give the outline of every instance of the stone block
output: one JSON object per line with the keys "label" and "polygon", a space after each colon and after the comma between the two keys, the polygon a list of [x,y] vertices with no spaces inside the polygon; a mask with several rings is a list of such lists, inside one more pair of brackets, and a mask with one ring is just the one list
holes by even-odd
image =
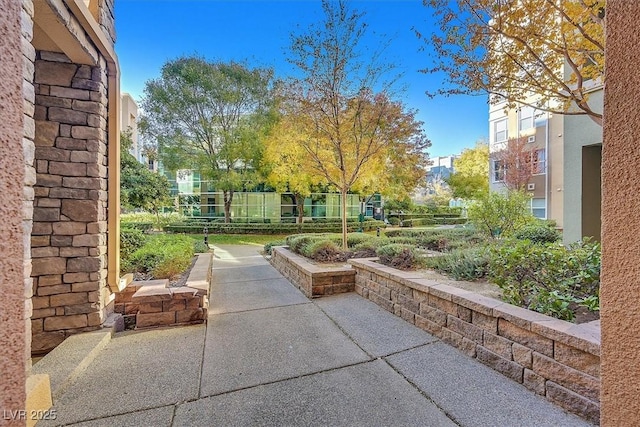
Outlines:
{"label": "stone block", "polygon": [[58,107],[50,107],[48,113],[49,120],[67,124],[78,125],[87,125],[87,112],[78,111],[71,109],[62,108]]}
{"label": "stone block", "polygon": [[540,395],[545,396],[546,392],[546,379],[539,375],[529,369],[525,368],[524,371],[523,381],[523,385],[534,392]]}
{"label": "stone block", "polygon": [[87,314],[87,322],[88,326],[93,327],[101,326],[105,319],[102,311],[98,311],[91,313]]}
{"label": "stone block", "polygon": [[443,327],[441,331],[440,337],[442,341],[457,348],[461,348],[462,344],[463,336],[460,334],[447,328]]}
{"label": "stone block", "polygon": [[[39,147],[36,151],[35,156],[39,160],[63,161],[61,162],[69,161],[71,157],[71,151],[55,147]],[[43,183],[38,185],[44,185]]]}
{"label": "stone block", "polygon": [[53,317],[49,317],[44,320],[44,331],[52,331],[69,329],[82,328],[87,326],[87,315],[83,314],[77,314],[79,315],[59,316]]}
{"label": "stone block", "polygon": [[66,306],[64,308],[64,314],[67,315],[84,314],[88,314],[96,312],[98,308],[95,303],[85,303],[83,304],[78,304]]}
{"label": "stone block", "polygon": [[34,310],[38,309],[47,308],[49,307],[49,297],[47,296],[40,297],[36,296],[35,295],[32,299],[33,308]]}
{"label": "stone block", "polygon": [[94,201],[86,200],[63,200],[62,203],[60,212],[69,218],[73,221],[94,222],[98,220],[98,206]]}
{"label": "stone block", "polygon": [[472,323],[472,310],[469,309],[461,306],[458,306],[457,312],[458,310],[457,316],[458,318],[467,323]]}
{"label": "stone block", "polygon": [[61,200],[59,199],[42,198],[37,201],[37,206],[42,207],[55,207],[59,208],[61,205]]}
{"label": "stone block", "polygon": [[512,360],[512,341],[500,336],[489,333],[485,331],[483,338],[483,346],[487,349],[503,358],[508,360]]}
{"label": "stone block", "polygon": [[39,222],[52,222],[60,220],[60,208],[47,208],[37,207],[33,209],[33,220]]}
{"label": "stone block", "polygon": [[586,419],[595,425],[599,424],[600,412],[600,405],[578,394],[571,391],[552,381],[546,381],[547,398],[570,412],[577,414]]}
{"label": "stone block", "polygon": [[415,322],[415,313],[410,310],[406,309],[406,308],[399,305],[396,306],[400,308],[400,312],[399,316],[403,319],[409,323],[414,324]]}
{"label": "stone block", "polygon": [[451,315],[456,316],[458,311],[458,306],[454,303],[450,301],[443,299],[433,295],[429,295],[429,300],[428,304],[433,307],[437,308],[439,310]]}
{"label": "stone block", "polygon": [[44,107],[53,107],[70,108],[72,104],[72,100],[70,99],[61,98],[50,96],[43,94],[38,94],[35,99],[36,105]]}
{"label": "stone block", "polygon": [[476,351],[477,343],[473,341],[463,337],[459,350],[468,356],[474,358],[476,357]]}
{"label": "stone block", "polygon": [[72,84],[71,85],[73,88],[84,89],[92,91],[99,91],[102,87],[102,83],[88,79],[77,78],[73,78]]}
{"label": "stone block", "polygon": [[431,306],[424,302],[420,303],[420,310],[419,315],[426,318],[428,320],[441,326],[445,326],[447,319],[447,313]]}
{"label": "stone block", "polygon": [[43,286],[38,286],[37,291],[37,296],[44,296],[57,294],[66,293],[71,291],[71,286],[67,284],[59,284],[61,285]]}
{"label": "stone block", "polygon": [[63,98],[68,98],[78,100],[91,100],[90,92],[86,90],[66,87],[55,86],[51,86],[50,91],[50,95],[53,96]]}
{"label": "stone block", "polygon": [[78,304],[83,304],[88,302],[87,293],[83,292],[81,293],[73,293],[53,295],[49,297],[50,299],[50,306],[55,307]]}
{"label": "stone block", "polygon": [[533,332],[524,329],[504,319],[499,319],[498,324],[498,333],[506,338],[521,344],[533,350],[548,356],[553,356],[553,341],[547,338],[545,338]]}
{"label": "stone block", "polygon": [[78,111],[82,111],[88,113],[103,115],[106,113],[106,109],[104,105],[98,102],[93,101],[73,100],[72,108]]}
{"label": "stone block", "polygon": [[514,362],[501,357],[498,355],[481,346],[477,346],[476,350],[477,352],[477,359],[488,366],[515,381],[522,383],[523,381],[523,376],[524,368]]}
{"label": "stone block", "polygon": [[83,139],[77,139],[68,137],[64,137],[60,136],[55,141],[55,145],[59,148],[71,150],[87,150],[87,141]]}
{"label": "stone block", "polygon": [[[124,306],[124,314],[128,315],[133,314],[137,314],[139,311],[139,304],[135,303],[125,303]],[[147,311],[150,312],[161,312],[161,310],[156,310],[154,311]],[[146,303],[149,304],[154,304],[152,303]]]}
{"label": "stone block", "polygon": [[88,79],[86,78],[91,78],[91,72],[92,74],[91,67],[88,65],[83,65],[79,66],[74,77]]}
{"label": "stone block", "polygon": [[407,296],[400,294],[398,294],[397,300],[399,305],[400,305],[407,310],[415,314],[419,314],[420,312],[420,303]]}
{"label": "stone block", "polygon": [[65,337],[65,333],[61,331],[56,332],[43,332],[35,334],[32,337],[31,348],[32,354],[41,354],[49,351],[57,346],[64,341]]}
{"label": "stone block", "polygon": [[58,175],[44,174],[36,174],[36,185],[44,187],[58,187],[62,185],[62,177]]}
{"label": "stone block", "polygon": [[44,60],[35,60],[35,73],[34,82],[41,84],[45,84],[55,86],[70,86],[73,78],[76,73],[77,67],[75,64],[67,63],[43,61]]}
{"label": "stone block", "polygon": [[164,326],[174,324],[176,323],[176,312],[161,312],[157,313],[139,313],[136,317],[136,328],[142,328],[156,326]]}
{"label": "stone block", "polygon": [[62,279],[62,275],[58,274],[56,275],[42,275],[38,277],[38,286],[51,286],[61,284],[63,283]]}
{"label": "stone block", "polygon": [[73,292],[93,292],[99,290],[100,286],[101,285],[97,282],[93,281],[87,281],[85,282],[71,283],[71,288]]}
{"label": "stone block", "polygon": [[89,251],[88,248],[84,247],[64,247],[60,248],[60,256],[71,258],[76,257],[85,257],[89,255]]}
{"label": "stone block", "polygon": [[[71,128],[72,126],[68,124],[60,124],[60,137],[69,138],[71,137]],[[58,140],[55,142],[58,143]]]}
{"label": "stone block", "polygon": [[[84,234],[86,233],[86,223],[82,222],[76,222],[67,221],[63,222],[53,223],[53,234],[60,236],[70,236]],[[65,241],[65,245],[71,245],[72,241],[72,237],[68,237]]]}
{"label": "stone block", "polygon": [[[139,313],[156,313],[164,311],[171,311],[169,310],[163,310],[163,303],[171,301],[155,301],[153,302],[142,302],[137,304]],[[126,310],[125,313],[127,314],[131,314],[131,310]]]}
{"label": "stone block", "polygon": [[567,366],[563,365],[544,355],[534,352],[533,355],[533,371],[538,374],[546,378],[591,400],[596,401],[599,399],[600,389],[600,380],[590,376]]}
{"label": "stone block", "polygon": [[65,176],[86,176],[87,170],[86,164],[82,163],[63,162],[49,161],[49,171],[51,174]]}
{"label": "stone block", "polygon": [[185,299],[185,309],[193,309],[202,307],[201,297],[197,297],[193,298]]}
{"label": "stone block", "polygon": [[102,243],[102,239],[100,235],[83,234],[79,235],[73,236],[73,243],[72,243],[74,247],[97,247]]}
{"label": "stone block", "polygon": [[72,236],[68,236],[64,235],[61,236],[57,235],[52,235],[50,239],[51,241],[51,246],[58,247],[65,247],[70,245],[72,241]]}
{"label": "stone block", "polygon": [[513,356],[514,361],[528,369],[532,369],[532,350],[520,344],[514,343],[512,348]]}
{"label": "stone block", "polygon": [[54,308],[46,307],[48,308],[37,309],[33,309],[32,311],[31,318],[33,319],[37,319],[46,318],[51,316],[55,316],[55,308]]}
{"label": "stone block", "polygon": [[176,318],[176,323],[185,323],[199,321],[203,321],[205,317],[203,308],[199,308],[197,309],[185,310],[177,311],[175,312]]}
{"label": "stone block", "polygon": [[54,146],[59,133],[59,123],[42,120],[37,120],[35,124],[36,128],[34,143],[37,147],[52,147]]}
{"label": "stone block", "polygon": [[79,139],[102,140],[103,138],[102,132],[99,128],[84,126],[73,126],[71,130],[71,137]]}
{"label": "stone block", "polygon": [[452,315],[448,315],[446,324],[447,328],[479,344],[483,344],[483,330],[476,326],[466,322]]}
{"label": "stone block", "polygon": [[68,260],[67,265],[67,272],[94,272],[100,270],[102,267],[102,263],[100,258],[94,257],[81,257],[77,258],[73,258]]}
{"label": "stone block", "polygon": [[78,199],[85,200],[89,198],[89,191],[85,189],[58,188],[52,188],[49,194],[49,196],[53,198],[68,199]]}
{"label": "stone block", "polygon": [[89,273],[83,272],[79,272],[81,273],[68,273],[64,274],[63,279],[64,283],[74,283],[85,282],[89,280]]}
{"label": "stone block", "polygon": [[32,260],[32,275],[34,276],[47,275],[62,274],[66,272],[66,259],[62,258],[54,257],[47,257],[45,258],[38,258]]}
{"label": "stone block", "polygon": [[597,356],[559,342],[555,342],[554,355],[554,359],[563,364],[585,373],[596,378],[600,378],[600,358]]}
{"label": "stone block", "polygon": [[31,257],[33,258],[52,257],[56,257],[60,255],[59,252],[59,248],[48,246],[46,247],[32,247],[31,252]]}
{"label": "stone block", "polygon": [[50,236],[46,235],[44,236],[31,236],[31,247],[34,248],[34,247],[49,246],[50,244]]}

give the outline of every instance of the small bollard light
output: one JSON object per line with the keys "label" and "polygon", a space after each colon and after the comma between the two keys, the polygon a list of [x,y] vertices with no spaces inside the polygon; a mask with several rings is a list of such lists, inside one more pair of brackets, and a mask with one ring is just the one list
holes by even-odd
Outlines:
{"label": "small bollard light", "polygon": [[204,244],[208,246],[208,227],[205,227],[203,231],[204,231]]}
{"label": "small bollard light", "polygon": [[380,227],[377,227],[376,234],[377,237],[380,237]]}

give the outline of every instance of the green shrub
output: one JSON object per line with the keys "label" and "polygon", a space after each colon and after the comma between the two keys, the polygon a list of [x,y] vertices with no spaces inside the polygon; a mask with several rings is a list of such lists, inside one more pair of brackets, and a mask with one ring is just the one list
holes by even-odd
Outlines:
{"label": "green shrub", "polygon": [[272,241],[265,244],[264,246],[264,250],[265,254],[270,255],[272,254],[272,248],[275,246],[282,246],[286,244],[286,240],[275,240],[277,241]]}
{"label": "green shrub", "polygon": [[530,224],[532,225],[527,225],[515,232],[514,237],[520,240],[528,240],[534,243],[554,243],[559,241],[561,237],[560,233],[555,229],[543,224]]}
{"label": "green shrub", "polygon": [[490,255],[489,250],[485,247],[475,247],[460,250],[456,250],[441,256],[431,257],[427,259],[427,266],[451,277],[457,280],[467,280],[471,281],[486,277],[490,260]]}
{"label": "green shrub", "polygon": [[184,216],[177,213],[161,213],[157,215],[147,212],[142,212],[138,213],[131,213],[121,214],[120,218],[123,228],[125,224],[134,223],[140,223],[153,224],[154,227],[158,229],[162,229],[172,223],[181,222],[186,219]]}
{"label": "green shrub", "polygon": [[504,244],[492,251],[489,269],[489,278],[502,288],[504,298],[507,302],[565,320],[572,320],[575,316],[574,308],[581,305],[593,310],[599,310],[600,244],[584,241],[566,247],[559,244],[540,245],[525,241],[516,240],[508,244]]}
{"label": "green shrub", "polygon": [[208,245],[203,242],[205,241],[199,240],[198,240],[194,242],[194,252],[197,253],[206,253],[210,251],[210,249]]}
{"label": "green shrub", "polygon": [[391,243],[377,248],[376,252],[382,264],[404,270],[416,269],[424,265],[424,258],[414,246],[410,245],[394,243]]}
{"label": "green shrub", "polygon": [[183,272],[190,266],[194,253],[194,243],[192,239],[186,236],[164,235],[151,236],[143,246],[132,253],[123,264],[128,272],[150,273],[155,279],[169,278],[173,277]]}
{"label": "green shrub", "polygon": [[390,217],[392,218],[388,218],[388,222],[393,226],[397,226],[400,225],[401,222],[399,218],[395,217]]}
{"label": "green shrub", "polygon": [[508,191],[505,193],[495,192],[491,192],[481,197],[468,208],[469,221],[480,231],[491,237],[509,237],[515,232],[526,225],[531,224],[534,220],[529,208],[530,197],[522,192],[512,191]]}
{"label": "green shrub", "polygon": [[120,255],[122,259],[128,259],[132,253],[143,246],[146,240],[145,234],[139,229],[135,229],[121,228],[120,233]]}
{"label": "green shrub", "polygon": [[348,254],[343,252],[340,248],[334,241],[322,239],[314,241],[305,247],[304,255],[309,258],[321,262],[326,262],[345,261],[349,256]]}

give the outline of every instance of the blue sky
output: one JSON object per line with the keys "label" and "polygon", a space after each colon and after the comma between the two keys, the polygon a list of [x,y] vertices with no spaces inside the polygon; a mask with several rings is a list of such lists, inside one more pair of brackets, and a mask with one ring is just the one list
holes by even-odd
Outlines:
{"label": "blue sky", "polygon": [[[184,55],[198,54],[212,60],[228,61],[232,60],[245,61],[251,66],[271,66],[279,77],[295,74],[295,70],[285,61],[291,32],[323,19],[320,0],[200,0],[196,1],[148,0],[117,0],[116,4],[117,50],[121,69],[121,90],[129,93],[138,101],[142,98],[145,81],[159,76],[161,66],[168,60]],[[419,70],[430,66],[428,54],[419,50],[424,44],[414,35],[413,26],[424,34],[435,28],[430,10],[423,6],[421,0],[357,0],[352,2],[352,7],[366,13],[364,19],[369,27],[365,43],[374,44],[381,40],[391,40],[386,55],[404,73],[402,83],[406,90],[399,96],[408,107],[419,110],[418,118],[424,122],[424,128],[432,143],[429,153],[431,157],[459,153],[464,147],[472,147],[477,139],[488,136],[488,109],[485,96],[463,96],[427,98],[425,90],[434,90],[443,82],[439,76],[423,74]]]}

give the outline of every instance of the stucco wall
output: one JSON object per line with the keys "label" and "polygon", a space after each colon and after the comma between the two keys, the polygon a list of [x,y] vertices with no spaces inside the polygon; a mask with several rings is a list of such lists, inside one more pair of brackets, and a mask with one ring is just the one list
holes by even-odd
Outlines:
{"label": "stucco wall", "polygon": [[[29,35],[30,30],[27,19],[22,29],[21,20],[22,9],[21,2],[11,0],[0,0],[0,62],[0,121],[2,128],[0,135],[0,178],[2,201],[0,209],[2,237],[0,244],[0,367],[2,374],[0,393],[0,410],[19,410],[25,408],[26,355],[25,296],[24,286],[25,250],[23,225],[24,209],[23,201],[25,176],[23,148],[24,121],[22,34]],[[4,425],[24,425],[24,420],[14,422],[3,420]]]}
{"label": "stucco wall", "polygon": [[[581,239],[583,235],[582,224],[582,196],[583,192],[582,177],[582,147],[602,143],[602,128],[590,118],[585,116],[573,116],[567,115],[564,119],[564,208],[563,233],[565,242],[573,242]],[[591,94],[590,105],[596,106],[595,110],[600,111],[597,107],[602,105],[604,91],[600,90]]]}
{"label": "stucco wall", "polygon": [[606,68],[607,76],[605,100],[603,160],[602,240],[603,248],[601,296],[602,344],[602,364],[601,425],[606,426],[630,426],[639,424],[640,400],[640,265],[637,258],[640,253],[640,239],[637,231],[640,227],[640,167],[640,117],[637,112],[640,98],[640,33],[637,29],[640,21],[640,2],[625,0],[610,0],[607,4],[607,45]]}

